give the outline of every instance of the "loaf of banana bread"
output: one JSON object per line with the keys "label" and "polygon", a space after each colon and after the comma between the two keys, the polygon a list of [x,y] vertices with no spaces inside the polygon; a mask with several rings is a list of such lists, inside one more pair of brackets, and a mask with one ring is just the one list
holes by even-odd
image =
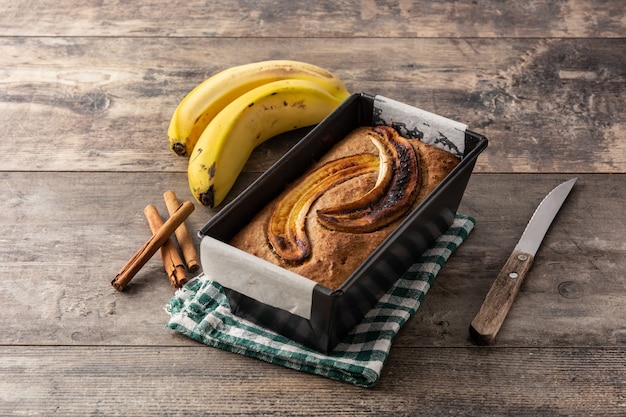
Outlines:
{"label": "loaf of banana bread", "polygon": [[358,127],[338,143],[304,175],[260,211],[229,243],[237,248],[310,279],[333,290],[337,289],[390,233],[450,172],[460,161],[457,157],[446,151],[418,140],[402,138],[391,126]]}

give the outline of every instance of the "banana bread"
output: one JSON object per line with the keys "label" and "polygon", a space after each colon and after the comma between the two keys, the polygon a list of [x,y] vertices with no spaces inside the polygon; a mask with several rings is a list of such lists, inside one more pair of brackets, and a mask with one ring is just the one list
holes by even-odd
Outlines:
{"label": "banana bread", "polygon": [[[376,188],[381,188],[379,174],[383,169],[381,162],[383,150],[372,139],[372,135],[391,134],[399,136],[393,129],[386,127],[360,127],[350,133],[336,145],[300,179],[295,182],[256,215],[250,223],[243,227],[229,243],[234,246],[251,254],[299,274],[333,290],[337,289],[402,220],[415,207],[437,186],[459,162],[458,158],[446,151],[413,139],[403,139],[415,153],[417,171],[412,181],[416,186],[411,191],[411,198],[402,195],[397,199],[405,199],[409,204],[402,216],[394,216],[392,221],[373,220],[378,225],[373,229],[369,226],[360,230],[338,230],[322,224],[316,213],[321,213],[327,208],[349,203],[362,198]],[[326,168],[331,162],[362,154],[377,155],[376,169],[364,169],[348,179],[341,179],[326,188],[318,195],[309,196],[310,206],[301,213],[304,231],[309,242],[309,251],[301,261],[286,260],[277,250],[276,243],[272,244],[268,235],[273,233],[269,222],[274,222],[277,206],[288,199],[287,195],[297,187],[305,188],[301,185],[318,169],[320,180],[328,181],[332,173]],[[362,207],[352,213],[344,213],[338,223],[349,217],[363,217],[362,211],[372,211],[372,207]],[[378,215],[391,214],[389,201],[378,205]],[[287,219],[286,229],[295,227],[295,220]],[[401,194],[410,188],[410,181],[405,181]],[[395,153],[392,159],[402,158]],[[344,170],[338,176],[347,175]],[[403,164],[397,163],[396,170]]]}

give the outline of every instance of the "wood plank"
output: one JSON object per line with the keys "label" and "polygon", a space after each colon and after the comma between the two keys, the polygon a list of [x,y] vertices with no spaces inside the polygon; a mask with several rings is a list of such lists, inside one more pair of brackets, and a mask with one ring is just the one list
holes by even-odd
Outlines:
{"label": "wood plank", "polygon": [[[619,93],[626,89],[626,39],[556,40],[534,39],[507,40],[479,39],[283,39],[280,52],[273,52],[275,39],[222,39],[0,38],[0,75],[0,133],[6,144],[0,164],[1,170],[74,171],[186,171],[186,160],[169,153],[165,136],[170,117],[180,98],[211,73],[232,65],[270,58],[287,57],[312,62],[335,71],[353,91],[381,94],[462,122],[491,139],[489,148],[478,161],[477,172],[626,172],[626,115],[620,109],[626,107],[626,95]],[[254,156],[246,170],[260,172],[294,142],[272,141]],[[385,51],[385,61],[370,53],[372,49]],[[348,47],[350,54],[336,54]],[[422,58],[437,55],[437,60]],[[407,57],[407,49],[415,52]]]}
{"label": "wood plank", "polygon": [[[17,3],[4,0],[0,5],[0,36],[85,36],[134,37],[284,37],[324,37],[328,38],[375,37],[398,38],[433,37],[572,37],[624,37],[626,30],[622,19],[624,9],[621,0],[607,0],[600,2],[589,0],[570,0],[566,2],[535,0],[522,3],[493,0],[483,0],[468,2],[430,2],[402,1],[390,3],[363,0],[358,2],[330,0],[312,2],[303,0],[291,1],[287,5],[270,0],[256,1],[189,1],[171,6],[170,2],[156,1],[129,4],[116,2],[103,3],[96,1],[28,1]],[[23,13],[35,9],[36,13]]]}
{"label": "wood plank", "polygon": [[206,347],[163,347],[157,350],[147,347],[61,347],[1,346],[0,351],[1,391],[0,415],[97,415],[114,413],[127,416],[164,415],[329,415],[350,416],[373,415],[486,416],[514,415],[519,416],[555,415],[614,416],[623,415],[625,405],[626,352],[619,348],[557,348],[553,349],[517,348],[393,349],[377,388],[364,389]]}
{"label": "wood plank", "polygon": [[[497,346],[581,346],[624,345],[626,341],[626,317],[621,294],[626,294],[626,286],[622,278],[626,252],[623,238],[626,234],[626,218],[622,215],[626,202],[620,190],[626,189],[626,177],[622,175],[580,175],[575,186],[548,232],[536,256],[534,264],[519,293],[496,340]],[[475,229],[442,270],[414,318],[406,326],[396,343],[419,347],[425,340],[429,344],[448,346],[453,339],[455,345],[469,341],[468,327],[496,276],[516,244],[536,207],[546,194],[557,184],[574,176],[522,175],[474,175],[470,181],[459,211],[474,216],[477,221]]]}
{"label": "wood plank", "polygon": [[[0,291],[4,305],[0,315],[5,330],[0,337],[0,344],[95,344],[162,345],[186,343],[163,329],[168,319],[162,308],[173,294],[157,255],[136,276],[124,293],[117,292],[108,284],[117,271],[146,240],[150,233],[142,211],[147,204],[155,203],[162,214],[166,213],[162,193],[172,188],[182,201],[191,199],[184,174],[160,173],[140,173],[0,172],[0,203],[2,238],[0,242]],[[565,344],[601,346],[623,346],[626,341],[626,311],[622,308],[626,290],[622,277],[626,264],[624,241],[626,226],[623,218],[625,174],[613,175],[582,175],[539,252],[533,270],[524,285],[497,339],[499,346],[559,346]],[[476,228],[439,275],[424,304],[395,341],[398,346],[469,346],[467,327],[492,282],[523,230],[537,204],[550,189],[570,175],[518,175],[475,174],[469,184],[460,211],[477,217]],[[187,222],[190,230],[196,230],[216,212],[198,206]]]}

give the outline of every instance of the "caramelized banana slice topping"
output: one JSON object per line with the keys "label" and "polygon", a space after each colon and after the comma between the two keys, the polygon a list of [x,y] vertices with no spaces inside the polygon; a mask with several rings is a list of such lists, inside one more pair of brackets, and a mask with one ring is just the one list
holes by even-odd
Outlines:
{"label": "caramelized banana slice topping", "polygon": [[311,245],[306,233],[306,218],[311,206],[325,191],[350,179],[369,173],[379,172],[380,158],[374,154],[365,153],[342,158],[329,162],[308,175],[279,200],[270,217],[267,231],[268,241],[274,252],[287,264],[300,264],[311,256]]}
{"label": "caramelized banana slice topping", "polygon": [[409,141],[399,135],[393,128],[386,126],[378,126],[369,135],[370,139],[378,147],[381,166],[377,183],[372,189],[361,197],[350,202],[318,210],[317,217],[319,223],[331,230],[354,233],[365,233],[377,230],[389,224],[403,216],[411,207],[417,196],[420,182],[417,155]]}

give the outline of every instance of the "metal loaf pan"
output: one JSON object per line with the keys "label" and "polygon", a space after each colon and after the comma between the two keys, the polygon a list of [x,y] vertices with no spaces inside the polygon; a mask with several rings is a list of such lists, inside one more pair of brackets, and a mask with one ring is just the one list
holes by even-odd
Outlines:
{"label": "metal loaf pan", "polygon": [[[488,142],[485,137],[469,130],[462,124],[381,96],[373,96],[361,93],[353,95],[317,126],[234,200],[213,217],[200,229],[202,266],[206,274],[224,286],[233,313],[321,352],[328,353],[363,317],[393,284],[452,223],[478,156],[486,147]],[[340,288],[334,291],[269,263],[242,252],[226,244],[262,208],[283,191],[285,187],[299,177],[334,145],[355,128],[361,126],[373,126],[379,124],[393,125],[404,137],[415,137],[454,153],[461,159],[460,163],[421,204],[416,207],[383,242],[353,273]]]}

